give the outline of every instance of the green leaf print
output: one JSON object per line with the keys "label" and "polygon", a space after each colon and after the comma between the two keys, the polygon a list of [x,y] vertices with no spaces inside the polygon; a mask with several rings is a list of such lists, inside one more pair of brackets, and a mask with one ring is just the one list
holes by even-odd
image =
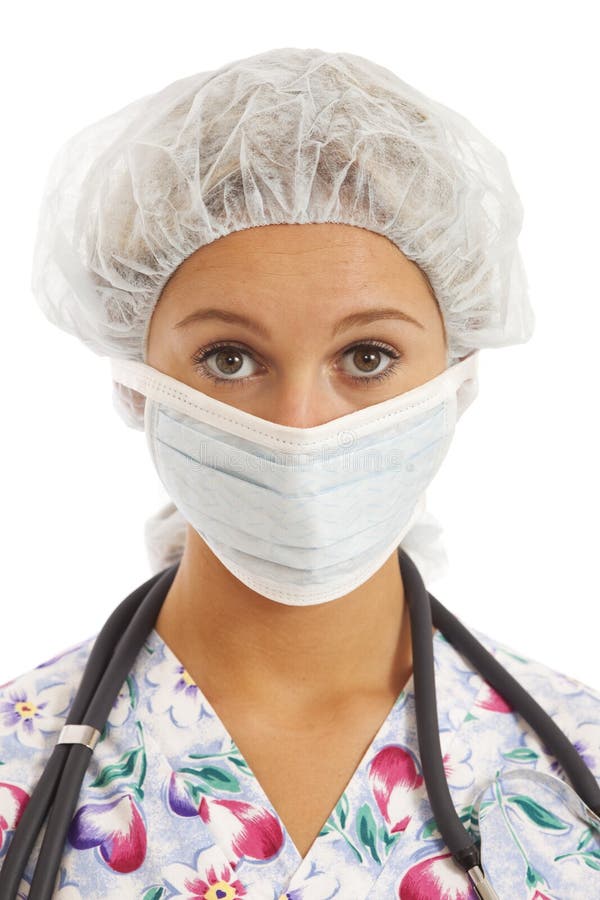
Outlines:
{"label": "green leaf print", "polygon": [[509,752],[502,753],[502,756],[507,759],[519,762],[529,763],[534,762],[538,759],[538,754],[530,748],[524,747],[519,747]]}
{"label": "green leaf print", "polygon": [[211,791],[207,790],[206,786],[196,785],[184,779],[184,784],[196,807],[199,807],[201,800],[203,796],[212,796]]}
{"label": "green leaf print", "polygon": [[512,795],[507,797],[507,801],[515,806],[523,812],[529,820],[542,830],[555,831],[565,831],[569,829],[569,825],[553,813],[527,795]]}
{"label": "green leaf print", "polygon": [[440,837],[440,833],[435,819],[436,818],[432,817],[427,820],[424,827],[422,831],[422,837],[425,839],[434,838],[436,839]]}
{"label": "green leaf print", "polygon": [[137,705],[138,697],[137,689],[134,681],[130,674],[126,678],[126,682],[128,687],[130,700],[130,705],[132,709]]}
{"label": "green leaf print", "polygon": [[225,758],[232,763],[244,774],[253,778],[254,776],[251,770],[243,757],[234,741],[231,740],[230,749],[224,752],[208,754],[201,754],[189,753],[187,756],[188,759],[208,759]]}
{"label": "green leaf print", "polygon": [[153,886],[144,893],[142,900],[159,900],[164,896],[165,888],[160,886]]}
{"label": "green leaf print", "polygon": [[474,812],[474,806],[468,807],[466,808],[470,810],[469,823],[464,822],[468,830],[472,830],[479,836],[479,822],[484,819],[488,809],[496,805],[494,801],[485,801],[480,802],[478,817]]}
{"label": "green leaf print", "polygon": [[345,793],[343,793],[340,799],[336,805],[334,812],[337,815],[342,829],[344,828],[347,820],[349,809],[349,803]]}
{"label": "green leaf print", "polygon": [[343,838],[354,853],[359,863],[362,864],[363,860],[360,852],[357,847],[353,844],[345,830],[345,824],[347,823],[349,811],[349,802],[345,793],[343,793],[334,809],[324,824],[319,833],[320,836],[335,832]]}
{"label": "green leaf print", "polygon": [[594,839],[596,835],[596,831],[590,827],[586,827],[583,831],[577,844],[577,851],[581,850]]}
{"label": "green leaf print", "polygon": [[245,774],[249,776],[253,774],[250,769],[246,762],[241,756],[230,755],[226,758],[237,767],[241,771]]}
{"label": "green leaf print", "polygon": [[103,768],[96,779],[90,785],[90,787],[105,787],[117,778],[127,778],[131,776],[135,768],[137,758],[142,750],[142,747],[137,747],[132,750],[127,752],[121,756],[119,762],[114,764],[109,765]]}
{"label": "green leaf print", "polygon": [[541,874],[537,872],[533,866],[529,862],[527,863],[526,882],[528,887],[533,888],[540,884],[546,885],[546,881]]}
{"label": "green leaf print", "polygon": [[557,861],[569,858],[577,858],[582,860],[586,865],[595,870],[600,871],[600,851],[592,850],[593,851],[575,852],[558,855],[554,859]]}
{"label": "green leaf print", "polygon": [[523,657],[509,650],[503,646],[498,645],[498,649],[515,660],[522,663],[529,663],[530,661]]}
{"label": "green leaf print", "polygon": [[[461,821],[467,830],[475,840],[479,840],[479,835],[473,811],[473,805],[468,805],[464,807],[459,815]],[[437,825],[435,818],[431,817],[426,823],[422,831],[422,837],[426,839],[432,838],[436,840],[442,837]],[[480,807],[480,816],[483,817],[483,813],[487,807],[495,804],[491,801],[484,801]]]}
{"label": "green leaf print", "polygon": [[375,861],[381,863],[381,860],[377,852],[376,845],[376,839],[377,831],[373,814],[369,804],[363,804],[358,813],[357,820],[357,832],[363,846],[369,850],[372,856]]}
{"label": "green leaf print", "polygon": [[[548,884],[541,874],[536,871],[534,867],[530,864],[527,854],[516,833],[511,823],[508,814],[507,805],[498,780],[498,771],[496,773],[493,789],[506,826],[526,866],[526,880],[530,889],[540,884],[547,888]],[[533,804],[530,798],[526,797],[524,798]],[[521,795],[513,795],[518,798]]]}
{"label": "green leaf print", "polygon": [[389,833],[385,826],[381,826],[379,830],[379,837],[385,848],[386,852],[386,856],[389,855],[390,850],[401,837],[403,832]]}
{"label": "green leaf print", "polygon": [[236,792],[240,792],[240,785],[237,779],[228,773],[225,769],[215,766],[206,766],[200,769],[184,767],[177,771],[182,774],[189,774],[199,778],[204,782],[214,788],[225,791]]}
{"label": "green leaf print", "polygon": [[600,851],[590,851],[582,854],[582,857],[585,863],[591,868],[596,870],[600,870]]}

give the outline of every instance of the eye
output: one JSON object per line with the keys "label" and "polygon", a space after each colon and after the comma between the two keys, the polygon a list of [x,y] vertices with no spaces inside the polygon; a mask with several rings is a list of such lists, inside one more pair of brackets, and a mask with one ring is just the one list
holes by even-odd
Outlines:
{"label": "eye", "polygon": [[[247,363],[246,358],[253,359],[251,352],[240,345],[224,342],[217,342],[199,349],[192,357],[193,366],[201,375],[221,384],[248,381],[259,369],[253,368],[252,363]],[[354,345],[341,353],[343,358],[349,360],[351,367],[350,372],[342,365],[342,371],[354,382],[366,386],[392,374],[397,368],[402,355],[392,347],[377,341],[370,341]],[[357,375],[353,372],[363,373]]]}
{"label": "eye", "polygon": [[236,381],[243,381],[255,373],[250,366],[245,364],[244,357],[251,357],[250,352],[237,345],[221,342],[212,344],[197,351],[192,358],[193,365],[202,375],[220,383]]}
{"label": "eye", "polygon": [[[344,352],[343,357],[348,358],[353,369],[348,373],[353,381],[366,383],[376,381],[394,373],[399,365],[397,361],[401,358],[401,354],[389,346],[374,341],[355,345]],[[382,363],[385,363],[385,356],[389,361],[382,369]],[[362,375],[355,375],[354,370],[363,373]],[[395,360],[391,364],[389,360]]]}

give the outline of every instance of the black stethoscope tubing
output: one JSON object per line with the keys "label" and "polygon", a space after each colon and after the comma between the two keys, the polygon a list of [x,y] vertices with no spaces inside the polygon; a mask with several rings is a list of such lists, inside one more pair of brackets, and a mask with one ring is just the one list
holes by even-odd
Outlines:
{"label": "black stethoscope tubing", "polygon": [[495,900],[497,895],[481,871],[480,849],[464,826],[453,805],[444,770],[440,744],[435,687],[433,648],[431,638],[433,624],[458,652],[462,654],[489,684],[528,722],[568,776],[577,794],[596,815],[600,815],[600,785],[573,744],[553,720],[525,689],[471,633],[467,628],[426,589],[418,569],[403,549],[399,548],[400,565],[406,598],[409,605],[413,651],[414,696],[417,733],[423,775],[436,824],[455,861],[468,873],[479,896],[484,900]]}
{"label": "black stethoscope tubing", "polygon": [[[432,637],[433,625],[480,673],[483,678],[528,722],[559,762],[581,799],[596,815],[600,815],[600,786],[573,744],[551,718],[482,644],[426,589],[418,569],[402,548],[397,548],[406,599],[409,605],[413,663],[413,681],[419,750],[426,789],[438,829],[455,860],[469,876],[480,899],[499,900],[481,869],[479,848],[456,813],[445,776],[439,736]],[[29,900],[51,900],[69,828],[93,747],[77,743],[57,743],[17,825],[0,871],[0,897],[4,900],[15,900],[30,855],[47,815],[48,819],[29,892]],[[115,700],[155,622],[178,569],[178,562],[139,585],[113,612],[97,636],[65,725],[87,725],[101,734]]]}
{"label": "black stethoscope tubing", "polygon": [[[57,743],[18,823],[0,871],[0,899],[15,900],[31,851],[50,808],[49,816],[28,896],[30,900],[51,900],[66,838],[92,751],[82,743],[63,744]],[[113,704],[143,645],[155,622],[178,568],[178,563],[149,579],[133,591],[113,612],[96,638],[75,697],[66,720],[67,725],[84,723],[102,732]],[[58,794],[59,803],[53,802]]]}

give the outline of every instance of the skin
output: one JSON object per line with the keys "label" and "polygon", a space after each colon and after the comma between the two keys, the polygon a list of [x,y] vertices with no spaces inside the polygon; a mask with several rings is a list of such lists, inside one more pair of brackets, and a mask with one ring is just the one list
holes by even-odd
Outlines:
{"label": "skin", "polygon": [[[198,250],[181,265],[164,288],[150,323],[146,363],[206,394],[268,420],[298,427],[311,427],[408,391],[436,376],[446,369],[446,333],[437,301],[424,273],[386,238],[363,228],[335,223],[263,226],[232,233]],[[374,730],[412,674],[412,652],[408,611],[396,552],[367,581],[343,597],[311,607],[295,607],[277,603],[242,584],[223,565],[189,524],[183,558],[155,627],[213,704],[229,704],[230,713],[252,710],[255,724],[289,736],[325,731],[334,714],[348,722],[360,721],[363,711],[370,710]],[[242,313],[265,328],[269,336],[260,335],[244,325],[212,319],[176,324],[193,312],[211,307]],[[348,314],[383,307],[403,312],[419,324],[392,317],[357,323],[332,337],[333,327]],[[244,352],[221,349],[204,362],[207,369],[229,381],[219,384],[203,374],[193,356],[214,341],[228,342]],[[402,356],[395,361],[381,349],[363,344],[378,340]],[[395,372],[377,382],[371,373],[395,366]]]}

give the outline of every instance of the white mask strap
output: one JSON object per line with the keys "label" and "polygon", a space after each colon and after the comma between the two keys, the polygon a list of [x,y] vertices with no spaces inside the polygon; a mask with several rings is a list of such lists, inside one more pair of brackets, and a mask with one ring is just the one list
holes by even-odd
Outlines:
{"label": "white mask strap", "polygon": [[348,430],[357,439],[386,425],[392,425],[432,408],[451,396],[458,395],[457,417],[465,410],[477,392],[478,351],[473,351],[465,359],[451,366],[432,379],[410,390],[378,403],[367,406],[314,427],[302,428],[274,423],[216,399],[142,362],[110,357],[113,380],[135,390],[152,399],[184,414],[250,440],[257,437],[264,443],[283,452],[310,451],[312,447],[321,449],[328,445],[339,445],[339,434]]}

